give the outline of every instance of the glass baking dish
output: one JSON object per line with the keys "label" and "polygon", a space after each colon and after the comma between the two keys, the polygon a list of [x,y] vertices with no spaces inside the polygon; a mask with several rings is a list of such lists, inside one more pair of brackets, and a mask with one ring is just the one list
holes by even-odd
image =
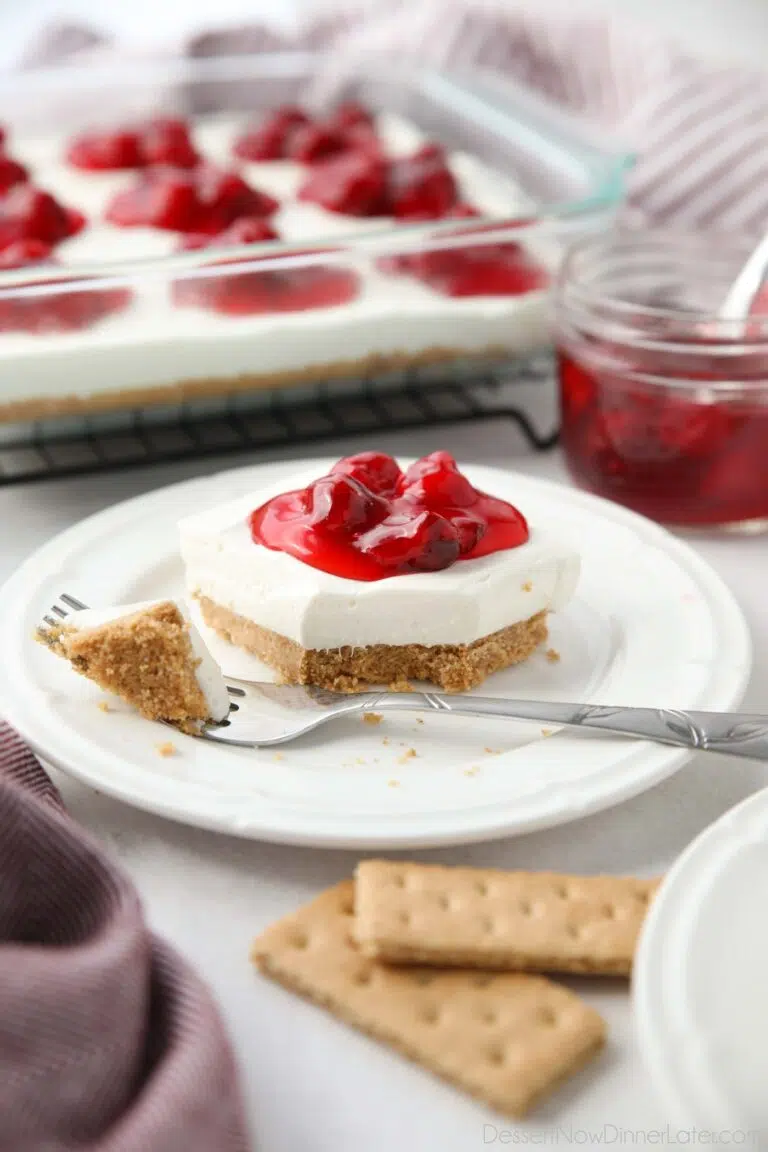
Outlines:
{"label": "glass baking dish", "polygon": [[[455,172],[494,174],[492,206],[481,205],[481,218],[394,226],[390,221],[338,218],[331,234],[190,252],[142,250],[146,230],[123,229],[119,254],[90,250],[86,259],[64,251],[63,263],[0,272],[0,433],[5,440],[73,431],[82,417],[109,427],[138,412],[152,420],[172,420],[179,411],[257,406],[275,389],[303,395],[317,384],[354,390],[363,381],[394,379],[402,371],[445,379],[471,362],[504,363],[537,354],[549,345],[549,286],[569,241],[607,223],[621,199],[630,156],[602,150],[575,123],[532,93],[510,84],[490,95],[468,80],[435,72],[400,69],[367,60],[363,75],[346,75],[333,92],[334,100],[357,99],[384,116],[446,146]],[[321,56],[291,53],[227,59],[161,60],[90,69],[68,67],[3,77],[0,88],[9,152],[51,158],[50,139],[63,143],[72,133],[156,114],[187,116],[211,142],[224,124],[244,126],[280,103],[302,101],[312,106],[324,70]],[[463,273],[503,261],[505,281],[497,293],[474,294],[472,283],[456,281],[457,259]],[[98,174],[130,183],[134,173]],[[42,163],[34,177],[45,187],[46,166]],[[516,284],[523,263],[522,288],[510,292],[509,280]]]}

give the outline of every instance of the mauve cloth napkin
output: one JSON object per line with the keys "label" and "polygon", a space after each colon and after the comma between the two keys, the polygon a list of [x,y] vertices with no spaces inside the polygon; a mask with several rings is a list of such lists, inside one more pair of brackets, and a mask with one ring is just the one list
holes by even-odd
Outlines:
{"label": "mauve cloth napkin", "polygon": [[[17,736],[0,723],[0,1152],[232,1152],[248,1147],[232,1055],[212,1001],[200,981],[170,948],[148,932],[135,891],[94,842],[69,820],[50,781]],[[768,227],[768,80],[737,69],[706,66],[648,32],[566,7],[560,12],[509,3],[483,7],[460,0],[390,0],[335,12],[306,26],[291,37],[264,26],[201,32],[183,45],[164,46],[191,56],[226,55],[294,47],[323,49],[326,55],[319,86],[330,90],[349,67],[361,67],[369,53],[392,53],[455,69],[482,66],[522,79],[639,153],[630,181],[627,210],[630,220],[749,230]],[[26,66],[116,58],[121,50],[87,28],[61,24],[49,30],[26,58]]]}
{"label": "mauve cloth napkin", "polygon": [[58,793],[32,754],[7,726],[0,723],[0,1152],[245,1152],[249,1148],[233,1056],[213,1002],[205,986],[175,952],[147,929],[135,890],[90,837],[73,824],[63,810]]}

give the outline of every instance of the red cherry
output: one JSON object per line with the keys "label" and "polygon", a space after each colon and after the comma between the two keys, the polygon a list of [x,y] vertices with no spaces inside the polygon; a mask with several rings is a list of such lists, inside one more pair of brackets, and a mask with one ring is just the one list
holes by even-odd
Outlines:
{"label": "red cherry", "polygon": [[85,170],[115,170],[135,168],[140,166],[142,162],[140,135],[137,130],[110,131],[98,130],[83,133],[71,141],[65,157],[72,166]]}
{"label": "red cherry", "polygon": [[279,239],[278,233],[262,217],[243,217],[238,219],[225,230],[212,236],[207,233],[191,233],[181,238],[179,250],[196,250],[212,247],[221,247],[262,243]]}
{"label": "red cherry", "polygon": [[193,230],[197,223],[199,205],[193,175],[183,170],[159,168],[147,171],[133,187],[117,193],[108,205],[105,216],[108,221],[119,226],[145,226],[181,232]]}
{"label": "red cherry", "polygon": [[478,209],[468,202],[461,201],[456,203],[447,215],[450,218],[462,219],[463,218],[478,218],[481,214]]}
{"label": "red cherry", "polygon": [[0,154],[0,194],[6,191],[13,186],[27,181],[28,175],[27,169],[21,164],[7,155]]}
{"label": "red cherry", "polygon": [[171,118],[156,118],[151,120],[141,129],[139,146],[141,159],[144,165],[166,165],[182,168],[193,168],[198,162],[200,157],[192,142],[188,125],[183,120]]}
{"label": "red cherry", "polygon": [[485,535],[487,531],[487,525],[484,521],[470,513],[459,513],[450,516],[450,520],[457,532],[461,556],[467,556],[474,551],[480,541]]}
{"label": "red cherry", "polygon": [[29,184],[22,184],[13,186],[0,200],[0,250],[20,240],[35,239],[52,246],[72,235],[82,227],[84,219],[80,214],[66,209],[51,195]]}
{"label": "red cherry", "polygon": [[358,547],[361,552],[377,562],[381,567],[394,573],[436,571],[449,567],[458,559],[460,552],[459,538],[455,527],[445,518],[432,511],[422,511],[413,516],[397,514],[391,516],[359,538]]}
{"label": "red cherry", "polygon": [[462,508],[469,507],[477,502],[478,495],[471,483],[462,475],[454,458],[446,451],[438,451],[417,461],[407,470],[400,489],[409,500],[427,507],[442,509],[447,507]]}
{"label": "red cherry", "polygon": [[386,207],[385,199],[386,189],[387,163],[380,157],[371,153],[360,151],[351,151],[324,161],[316,166],[298,192],[298,199],[317,203],[330,211],[361,217],[368,217],[384,214]]}
{"label": "red cherry", "polygon": [[23,239],[11,244],[0,252],[0,268],[7,270],[18,268],[47,261],[53,252],[51,246],[36,239]]}
{"label": "red cherry", "polygon": [[283,159],[288,155],[288,149],[292,135],[297,128],[309,122],[305,112],[296,106],[286,105],[278,109],[263,121],[259,126],[249,129],[234,142],[233,151],[236,156],[249,161],[267,161]]}
{"label": "red cherry", "polygon": [[280,204],[267,194],[251,186],[236,172],[219,168],[213,165],[203,165],[195,171],[197,197],[199,206],[198,223],[200,231],[220,232],[238,218],[245,216],[268,216],[274,213]]}
{"label": "red cherry", "polygon": [[311,510],[308,523],[332,532],[352,534],[365,527],[369,527],[384,518],[390,510],[387,502],[372,493],[352,477],[337,474],[324,477],[313,483],[309,488]]}
{"label": "red cherry", "polygon": [[405,489],[404,496],[422,506],[438,509],[471,507],[479,498],[472,485],[461,473],[443,469],[436,469],[425,474]]}
{"label": "red cherry", "polygon": [[287,152],[290,158],[302,163],[310,164],[344,150],[345,146],[345,140],[341,135],[332,129],[320,123],[308,123],[296,127],[288,143]]}
{"label": "red cherry", "polygon": [[401,484],[401,490],[419,479],[427,473],[437,470],[443,470],[455,472],[459,471],[455,458],[447,451],[439,450],[420,458],[410,465],[403,475],[403,480]]}
{"label": "red cherry", "polygon": [[389,195],[392,213],[397,219],[439,219],[447,215],[455,205],[457,197],[457,188],[455,180],[447,164],[443,149],[437,144],[426,144],[410,157],[394,161],[391,167],[389,185]]}
{"label": "red cherry", "polygon": [[402,474],[395,460],[387,454],[370,451],[343,458],[336,463],[330,471],[334,474],[341,474],[352,477],[376,494],[389,496],[395,492]]}

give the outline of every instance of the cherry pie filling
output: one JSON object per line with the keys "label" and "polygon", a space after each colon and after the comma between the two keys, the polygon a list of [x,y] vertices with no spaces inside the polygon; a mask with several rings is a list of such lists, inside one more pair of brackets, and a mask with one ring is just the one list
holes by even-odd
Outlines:
{"label": "cherry pie filling", "polygon": [[156,117],[142,123],[125,128],[92,130],[81,134],[71,141],[66,153],[66,159],[72,166],[88,171],[103,171],[146,168],[155,165],[165,165],[180,168],[193,168],[201,159],[192,140],[189,125],[182,118]]}
{"label": "cherry pie filling", "polygon": [[[66,289],[67,279],[39,278],[28,283],[29,287],[59,284],[63,290],[39,295],[15,293],[4,298],[0,295],[0,332],[57,333],[80,331],[127,307],[133,296],[128,288]],[[25,239],[14,243],[0,251],[0,271],[29,267],[49,268],[56,265],[50,246],[36,239]]]}
{"label": "cherry pie filling", "polygon": [[[768,519],[768,358],[756,351],[726,358],[707,352],[705,341],[693,348],[690,341],[665,353],[614,347],[596,339],[575,348],[563,345],[558,352],[562,421],[562,443],[569,470],[578,484],[669,525],[704,526]],[[725,378],[729,388],[717,387]]]}
{"label": "cherry pie filling", "polygon": [[[198,275],[174,282],[172,291],[174,302],[182,306],[203,308],[222,314],[237,316],[290,312],[337,306],[355,298],[359,290],[359,278],[353,270],[331,265],[314,264],[293,266],[277,269],[253,270],[206,276]],[[241,218],[223,232],[213,237],[195,234],[182,238],[181,249],[194,250],[260,243],[279,239],[277,232],[264,220],[257,218]],[[268,255],[223,259],[212,263],[211,267],[236,267],[238,262],[271,259]],[[280,255],[296,257],[304,254],[294,250]]]}
{"label": "cherry pie filling", "polygon": [[519,546],[529,539],[528,525],[523,515],[513,505],[474,488],[449,453],[440,450],[422,458],[403,472],[393,458],[382,453],[366,452],[339,460],[328,475],[319,478],[304,489],[280,494],[249,514],[248,525],[254,543],[287,554],[316,569],[343,578],[367,582],[403,575],[447,569],[455,564]]}
{"label": "cherry pie filling", "polygon": [[141,174],[133,187],[117,192],[106,209],[106,219],[113,224],[124,227],[144,226],[184,233],[202,233],[214,235],[223,231],[241,217],[270,217],[280,205],[274,198],[249,184],[237,172],[204,163],[192,169],[162,166],[150,168]]}

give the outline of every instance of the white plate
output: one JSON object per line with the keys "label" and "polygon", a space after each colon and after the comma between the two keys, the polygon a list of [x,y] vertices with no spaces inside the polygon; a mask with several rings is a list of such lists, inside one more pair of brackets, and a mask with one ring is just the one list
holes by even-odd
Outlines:
{"label": "white plate", "polygon": [[633,1001],[636,1026],[644,1059],[672,1122],[681,1130],[702,1129],[726,1134],[728,1146],[765,1147],[768,1140],[768,1107],[766,1103],[768,1064],[765,1025],[768,1014],[768,937],[764,912],[768,905],[768,791],[761,791],[724,816],[693,842],[673,867],[655,899],[645,925],[635,963]]}
{"label": "white plate", "polygon": [[[177,755],[162,759],[156,745],[168,739],[168,730],[123,709],[103,713],[97,706],[101,693],[31,639],[34,627],[51,602],[65,590],[93,605],[138,601],[182,592],[182,571],[177,553],[176,522],[182,515],[245,493],[312,463],[307,461],[246,468],[180,484],[119,505],[90,518],[45,545],[8,582],[0,609],[3,658],[0,668],[0,698],[8,718],[41,756],[104,792],[175,819],[248,837],[311,845],[377,848],[479,841],[563,823],[631,797],[677,770],[687,754],[648,743],[562,731],[544,736],[538,725],[437,716],[393,715],[376,728],[355,720],[341,720],[275,753],[222,747],[176,735]],[[466,472],[478,485],[519,504],[533,524],[546,523],[579,544],[584,572],[576,599],[552,623],[552,645],[563,657],[554,664],[541,652],[520,667],[498,674],[482,688],[487,693],[682,708],[729,708],[739,701],[750,671],[750,646],[744,619],[724,584],[690,548],[649,522],[614,505],[569,488],[492,469],[473,467]],[[236,650],[213,644],[227,671],[242,671]]]}

